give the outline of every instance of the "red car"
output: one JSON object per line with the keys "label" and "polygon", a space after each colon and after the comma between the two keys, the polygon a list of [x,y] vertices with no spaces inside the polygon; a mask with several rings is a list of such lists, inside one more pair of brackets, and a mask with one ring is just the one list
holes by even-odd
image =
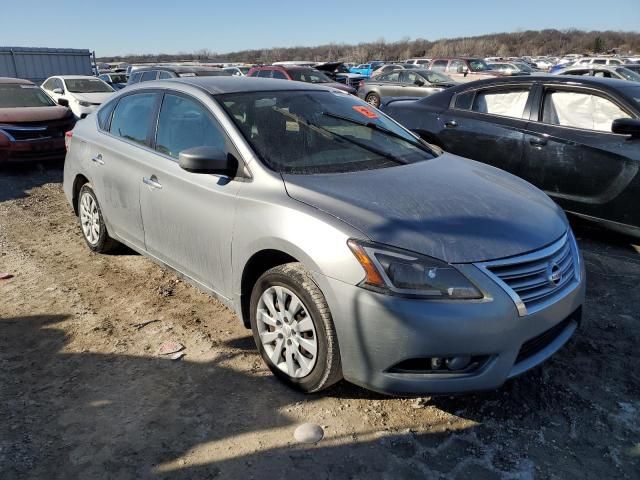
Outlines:
{"label": "red car", "polygon": [[75,118],[69,109],[58,105],[41,89],[30,81],[20,79],[0,77],[0,164],[7,161],[42,160],[64,159],[65,153],[65,133],[73,128],[75,123]]}
{"label": "red car", "polygon": [[330,86],[351,94],[356,94],[356,89],[346,84],[336,82],[323,73],[313,68],[297,66],[259,66],[253,68],[248,72],[247,76],[252,77],[269,78],[298,81],[316,84],[322,84],[326,86]]}

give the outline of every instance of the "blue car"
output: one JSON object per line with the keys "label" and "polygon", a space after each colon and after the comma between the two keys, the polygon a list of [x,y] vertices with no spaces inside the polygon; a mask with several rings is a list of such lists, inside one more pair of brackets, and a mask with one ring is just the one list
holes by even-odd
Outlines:
{"label": "blue car", "polygon": [[371,73],[385,63],[381,61],[374,61],[366,64],[361,64],[355,67],[349,69],[350,73],[358,74],[368,78],[373,74]]}

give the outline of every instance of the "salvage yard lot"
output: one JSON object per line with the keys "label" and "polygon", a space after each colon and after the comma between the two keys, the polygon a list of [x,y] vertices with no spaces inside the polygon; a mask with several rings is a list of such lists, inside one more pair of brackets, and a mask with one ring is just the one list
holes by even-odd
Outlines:
{"label": "salvage yard lot", "polygon": [[[383,397],[343,382],[323,394],[307,396],[291,391],[272,376],[256,352],[251,335],[228,309],[129,249],[109,256],[91,254],[85,245],[75,218],[63,195],[61,164],[46,168],[35,166],[0,170],[0,271],[14,274],[14,278],[0,281],[0,462],[0,478],[296,478],[488,478],[637,478],[640,468],[640,358],[640,254],[624,238],[575,225],[587,268],[588,288],[583,324],[569,344],[546,364],[495,391],[464,396],[406,399]],[[306,421],[325,426],[325,439],[315,446],[297,445],[292,436],[296,426]],[[186,346],[184,359],[174,362],[158,355],[160,344],[173,339]]]}

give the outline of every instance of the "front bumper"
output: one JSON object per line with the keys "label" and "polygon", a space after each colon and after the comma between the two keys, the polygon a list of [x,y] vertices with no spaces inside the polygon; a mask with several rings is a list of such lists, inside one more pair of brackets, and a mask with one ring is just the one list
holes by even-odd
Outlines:
{"label": "front bumper", "polygon": [[40,139],[17,141],[8,141],[0,143],[0,162],[21,162],[36,161],[57,160],[65,158],[65,143],[64,138],[49,138],[45,139]]}
{"label": "front bumper", "polygon": [[[317,281],[324,293],[331,311],[338,336],[344,379],[380,393],[399,395],[447,394],[496,389],[507,380],[543,362],[556,352],[569,338],[578,324],[585,293],[585,278],[583,270],[579,282],[546,308],[526,316],[520,316],[513,300],[502,288],[474,265],[465,265],[460,268],[485,293],[485,299],[474,301],[437,301],[409,299],[379,294],[327,277],[317,275]],[[398,372],[394,367],[408,360],[435,357],[445,357],[468,356],[486,359],[478,368],[470,372],[450,373],[416,373]],[[532,345],[537,348],[529,349],[530,355],[519,354]],[[553,335],[544,336],[549,330]]]}

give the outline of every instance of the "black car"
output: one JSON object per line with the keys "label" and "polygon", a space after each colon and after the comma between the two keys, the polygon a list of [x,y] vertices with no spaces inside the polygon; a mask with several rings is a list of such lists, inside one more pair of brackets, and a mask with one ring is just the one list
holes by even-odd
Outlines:
{"label": "black car", "polygon": [[437,145],[447,151],[492,165],[517,175],[542,189],[568,211],[605,224],[612,229],[640,236],[640,210],[637,205],[640,195],[640,83],[612,79],[587,77],[530,76],[491,79],[460,85],[420,100],[398,100],[390,102],[383,108],[385,112],[429,142]]}
{"label": "black car", "polygon": [[182,77],[209,76],[231,76],[232,73],[221,68],[194,66],[175,66],[160,65],[138,68],[129,75],[128,85],[132,84],[159,79],[166,79]]}

